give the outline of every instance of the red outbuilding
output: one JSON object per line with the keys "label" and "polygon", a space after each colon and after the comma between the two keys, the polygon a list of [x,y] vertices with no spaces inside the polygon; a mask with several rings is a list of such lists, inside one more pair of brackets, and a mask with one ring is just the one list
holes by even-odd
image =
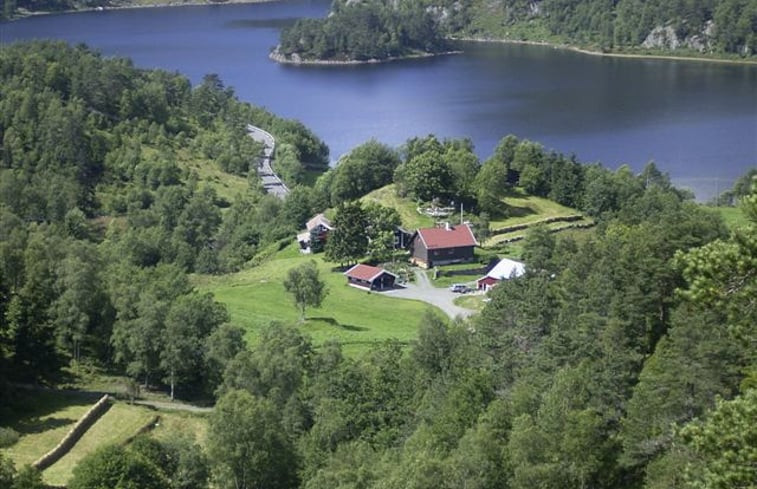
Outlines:
{"label": "red outbuilding", "polygon": [[343,273],[347,277],[349,285],[369,290],[384,290],[393,288],[397,277],[396,275],[381,268],[363,264],[358,264]]}

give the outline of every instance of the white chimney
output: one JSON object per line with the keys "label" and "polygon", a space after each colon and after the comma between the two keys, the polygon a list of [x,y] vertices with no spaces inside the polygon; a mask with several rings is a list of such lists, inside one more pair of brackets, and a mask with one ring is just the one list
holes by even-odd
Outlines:
{"label": "white chimney", "polygon": [[449,231],[453,228],[451,227],[449,222],[445,222],[445,230]]}

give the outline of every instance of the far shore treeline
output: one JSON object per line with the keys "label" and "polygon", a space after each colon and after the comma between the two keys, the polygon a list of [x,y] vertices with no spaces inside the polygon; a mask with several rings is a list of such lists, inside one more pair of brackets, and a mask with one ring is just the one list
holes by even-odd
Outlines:
{"label": "far shore treeline", "polygon": [[[208,413],[180,413],[199,427],[192,437],[143,435],[126,444],[94,446],[74,467],[68,489],[217,489],[406,489],[507,488],[683,489],[749,487],[755,480],[757,424],[757,179],[751,169],[719,203],[741,205],[740,223],[728,228],[717,210],[695,203],[690,193],[676,188],[652,162],[638,175],[625,166],[614,171],[548,150],[537,143],[505,135],[491,156],[480,163],[470,141],[415,137],[396,149],[370,139],[328,168],[328,147],[303,125],[239,101],[217,76],[209,75],[194,87],[180,74],[135,68],[130,60],[104,57],[84,47],[48,41],[0,46],[0,488],[43,489],[42,475],[31,466],[13,467],[19,439],[37,434],[25,421],[43,411],[40,429],[60,427],[56,410],[74,395],[39,406],[41,393],[50,399],[81,376],[93,376],[94,390],[121,381],[133,396],[141,385],[181,400],[214,406]],[[391,248],[398,219],[396,210],[359,200],[375,189],[392,189],[391,199],[415,206],[418,201],[462,202],[477,232],[486,232],[490,220],[526,212],[505,202],[514,193],[547,197],[595,220],[592,229],[556,234],[537,226],[513,251],[526,263],[527,274],[499,284],[472,318],[449,320],[430,309],[411,322],[399,312],[387,316],[410,331],[404,342],[382,338],[355,355],[342,340],[314,342],[303,301],[296,321],[274,316],[248,345],[250,323],[202,286],[211,283],[235,288],[247,308],[294,308],[277,276],[255,279],[277,303],[272,307],[245,295],[244,272],[273,268],[282,276],[311,259],[298,252],[294,236],[315,213],[330,212],[343,230],[357,221],[362,256],[348,258],[388,266],[402,254],[379,257],[382,242]],[[246,134],[248,123],[264,128],[276,137],[275,168],[293,189],[285,200],[265,193],[256,171],[262,148]],[[373,299],[395,300],[346,286],[334,246],[313,257],[312,275],[328,274],[346,302],[357,293],[369,318]],[[328,331],[361,332],[361,318],[346,324],[317,318]]]}
{"label": "far shore treeline", "polygon": [[539,0],[526,2],[513,0],[465,0],[461,1],[443,0],[335,0],[328,18],[300,20],[294,26],[283,30],[273,58],[283,62],[385,60],[422,53],[431,54],[451,50],[448,39],[501,40],[536,42],[570,46],[606,53],[665,54],[752,59],[757,52],[757,7],[754,0],[692,0],[684,4],[671,0],[658,1],[624,0],[609,2],[601,0]]}

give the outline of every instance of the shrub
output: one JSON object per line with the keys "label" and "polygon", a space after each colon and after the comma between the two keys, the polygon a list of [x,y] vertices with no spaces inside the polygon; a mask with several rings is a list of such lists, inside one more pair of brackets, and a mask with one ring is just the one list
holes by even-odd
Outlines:
{"label": "shrub", "polygon": [[9,447],[13,445],[18,441],[20,436],[18,432],[11,428],[7,427],[0,427],[0,448],[5,448]]}

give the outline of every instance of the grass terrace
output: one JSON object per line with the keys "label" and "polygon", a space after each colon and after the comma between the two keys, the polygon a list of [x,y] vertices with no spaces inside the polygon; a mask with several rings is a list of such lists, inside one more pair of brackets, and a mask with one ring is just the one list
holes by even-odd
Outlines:
{"label": "grass terrace", "polygon": [[503,199],[504,203],[508,206],[509,216],[504,218],[491,220],[490,225],[491,229],[495,230],[499,228],[521,224],[525,224],[550,218],[572,216],[581,214],[577,210],[564,206],[556,202],[540,197],[529,195],[519,189],[514,189],[510,194]]}
{"label": "grass terrace", "polygon": [[23,408],[18,410],[23,416],[15,419],[3,420],[3,424],[17,431],[20,435],[18,442],[3,450],[4,455],[14,462],[17,468],[31,464],[55,447],[98,398],[96,395],[88,396],[83,396],[66,393],[47,391],[29,392],[22,401]]}
{"label": "grass terrace", "polygon": [[[150,435],[162,440],[177,436],[193,439],[202,446],[206,441],[207,421],[204,415],[171,410],[160,411],[143,406],[115,402],[77,442],[69,453],[43,472],[44,483],[56,486],[64,486],[71,478],[73,469],[83,458],[104,445],[123,443],[159,415],[161,420]],[[17,469],[34,462],[57,445],[83,415],[100,397],[99,393],[45,390],[27,392],[21,401],[23,408],[16,411],[24,414],[14,419],[4,420],[3,424],[16,430],[20,436],[18,442],[1,451],[13,462]]]}
{"label": "grass terrace", "polygon": [[79,440],[69,453],[43,472],[43,478],[46,483],[54,485],[65,485],[71,477],[73,469],[83,458],[100,447],[111,444],[123,443],[154,418],[156,413],[150,409],[121,403],[115,403],[110,408]]}

